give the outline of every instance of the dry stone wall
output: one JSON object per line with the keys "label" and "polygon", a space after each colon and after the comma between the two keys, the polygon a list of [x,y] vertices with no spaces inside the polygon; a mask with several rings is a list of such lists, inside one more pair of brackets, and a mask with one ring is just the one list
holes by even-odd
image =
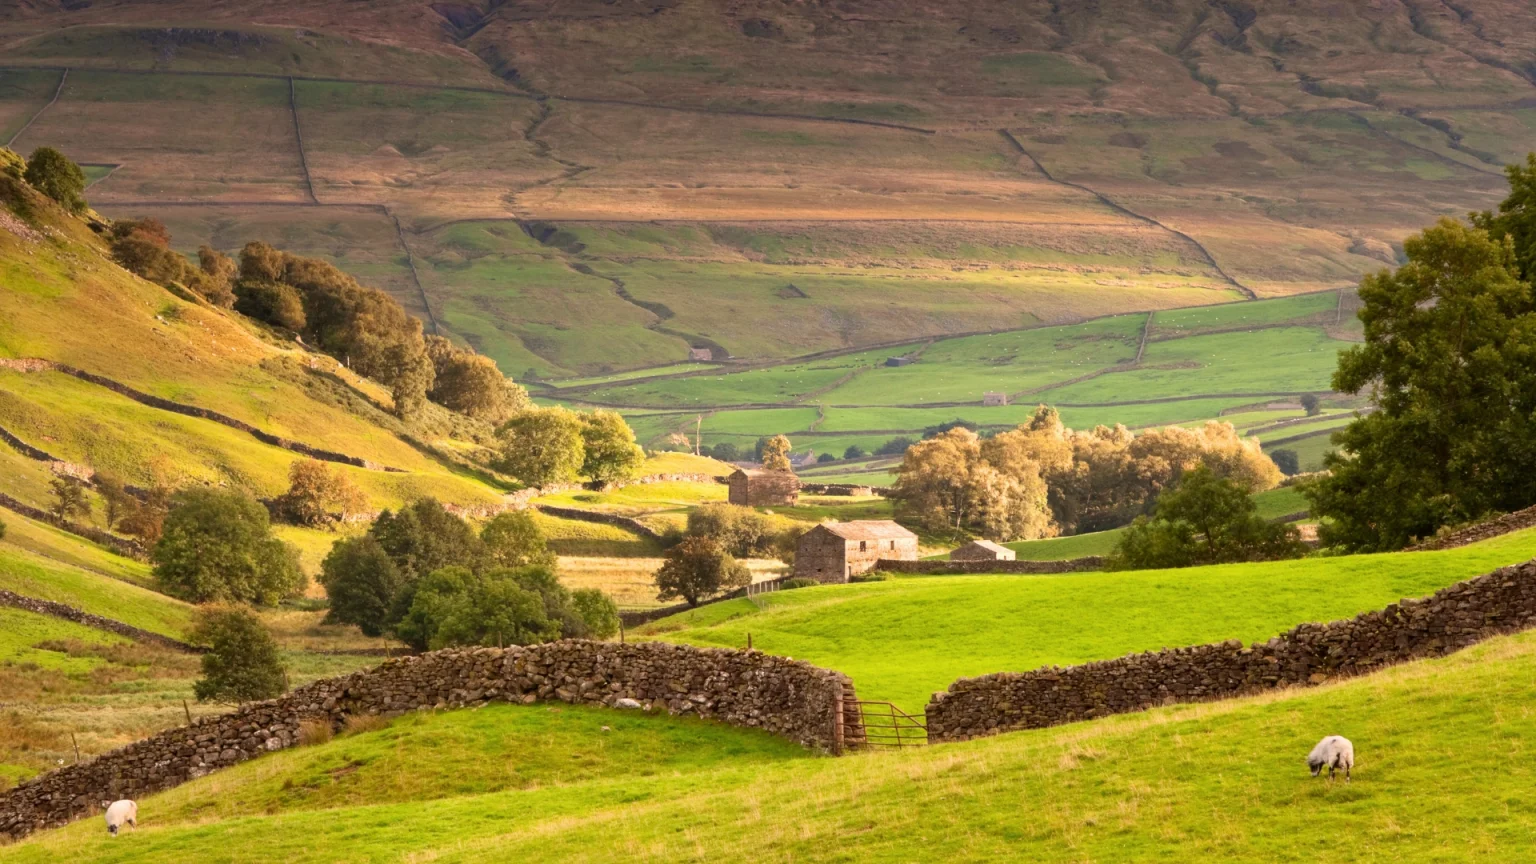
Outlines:
{"label": "dry stone wall", "polygon": [[1411,547],[1408,551],[1428,551],[1457,548],[1536,525],[1536,505],[1451,532],[1443,536],[1435,537]]}
{"label": "dry stone wall", "polygon": [[957,574],[1055,574],[1099,570],[1103,570],[1103,558],[1099,556],[1089,556],[1081,558],[1055,561],[985,560],[930,560],[908,561],[881,559],[875,566],[876,570],[895,573],[929,575]]}
{"label": "dry stone wall", "polygon": [[1126,656],[1118,659],[1070,667],[1048,667],[1025,673],[1003,673],[957,680],[944,692],[935,694],[926,709],[929,742],[956,741],[1021,729],[1037,728],[1170,704],[1226,698],[1281,687],[1314,685],[1331,679],[1362,674],[1405,661],[1444,655],[1497,635],[1536,626],[1536,565],[1535,561],[1498,570],[1446,588],[1427,598],[1405,601],[1343,621],[1303,624],[1266,642],[1246,646],[1237,640]]}
{"label": "dry stone wall", "polygon": [[88,815],[104,800],[141,797],[298,742],[300,723],[310,719],[340,725],[349,714],[396,716],[413,710],[456,707],[491,701],[523,703],[557,699],[569,703],[610,706],[622,698],[634,699],[652,708],[765,730],[816,749],[840,754],[847,742],[861,740],[858,717],[845,703],[855,698],[851,682],[842,674],[762,652],[696,648],[659,643],[620,644],[572,640],[525,647],[448,650],[391,660],[375,668],[306,685],[279,699],[246,705],[232,713],[206,718],[23,783],[0,796],[0,836],[16,838]]}
{"label": "dry stone wall", "polygon": [[660,533],[636,519],[630,517],[604,512],[548,505],[536,504],[535,508],[548,515],[586,522],[616,526],[656,541],[662,540]]}
{"label": "dry stone wall", "polygon": [[31,519],[42,522],[111,549],[121,555],[139,560],[147,560],[148,556],[147,550],[137,541],[117,536],[97,528],[63,519],[54,514],[26,504],[5,493],[0,493],[0,506]]}
{"label": "dry stone wall", "polygon": [[89,613],[65,604],[23,596],[7,590],[0,590],[0,605],[58,618],[125,636],[137,641],[148,642],[181,651],[201,653],[204,649],[161,634],[141,629],[122,622]]}

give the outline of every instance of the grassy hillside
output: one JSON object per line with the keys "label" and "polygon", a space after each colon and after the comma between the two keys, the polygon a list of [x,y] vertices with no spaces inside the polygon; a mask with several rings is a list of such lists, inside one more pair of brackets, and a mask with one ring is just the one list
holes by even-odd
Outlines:
{"label": "grassy hillside", "polygon": [[30,597],[64,603],[90,613],[120,621],[142,629],[174,637],[184,636],[191,626],[192,607],[157,592],[56,562],[51,559],[13,548],[8,542],[0,541],[0,588]]}
{"label": "grassy hillside", "polygon": [[1454,582],[1536,556],[1536,529],[1447,552],[1369,555],[1154,571],[1035,576],[915,577],[882,582],[798,589],[705,606],[649,625],[646,632],[668,641],[741,648],[750,631],[754,647],[838,669],[852,676],[862,698],[892,701],[910,711],[920,710],[930,695],[959,677],[1111,658],[1132,652],[1239,638],[1247,642],[1268,638],[1302,622],[1342,619],[1408,597],[1423,596]]}
{"label": "grassy hillside", "polygon": [[1524,155],[1535,127],[1531,9],[1516,0],[1373,6],[1330,0],[1212,6],[1202,0],[1132,0],[1114,7],[921,2],[896,15],[872,0],[839,4],[529,0],[513,4],[390,4],[339,15],[314,0],[206,5],[175,3],[27,4],[0,25],[0,135],[23,149],[54,143],[93,167],[93,199],[113,215],[157,215],[173,227],[179,247],[235,248],[247,238],[282,239],[379,284],[519,375],[583,377],[683,362],[691,344],[761,361],[926,337],[1331,289],[1396,260],[1403,237],[1439,216],[1488,205],[1501,193],[1500,165]]}
{"label": "grassy hillside", "polygon": [[[910,860],[915,850],[944,860],[1149,861],[1188,859],[1263,863],[1282,860],[1376,861],[1519,860],[1529,854],[1536,829],[1529,771],[1518,757],[1536,737],[1536,726],[1521,707],[1536,697],[1536,638],[1525,634],[1491,641],[1449,658],[1405,665],[1362,679],[1226,702],[1171,708],[947,746],[838,759],[710,759],[704,749],[735,733],[662,718],[645,718],[652,732],[675,725],[701,745],[688,770],[663,762],[653,776],[637,776],[590,726],[601,721],[627,733],[631,715],[563,709],[553,720],[527,721],[548,708],[493,708],[397,721],[396,727],[306,750],[270,756],[140,802],[141,830],[113,841],[90,819],[0,850],[0,862],[258,861],[278,856],[290,862],[497,861],[526,857],[555,861],[733,860],[765,856],[803,861]],[[427,776],[465,772],[457,788],[479,793],[417,803],[412,796],[436,798],[439,791],[408,785],[379,784],[373,766],[427,751]],[[1314,741],[1328,733],[1345,733],[1358,747],[1353,784],[1309,778],[1302,760]],[[584,780],[580,769],[562,773],[577,782],[519,789],[519,771],[564,756],[590,760],[609,776]],[[429,747],[420,736],[430,728],[465,749]],[[380,803],[352,804],[348,793],[367,788]],[[311,796],[343,806],[313,811],[304,801]],[[504,763],[508,740],[529,743]],[[569,755],[570,739],[552,730],[584,732]]]}

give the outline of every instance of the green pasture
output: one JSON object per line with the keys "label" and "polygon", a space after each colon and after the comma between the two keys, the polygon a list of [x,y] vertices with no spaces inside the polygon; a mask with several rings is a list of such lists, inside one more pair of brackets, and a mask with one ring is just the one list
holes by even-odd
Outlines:
{"label": "green pasture", "polygon": [[[62,603],[96,615],[120,621],[142,629],[174,637],[183,637],[191,628],[193,607],[149,589],[74,567],[15,547],[7,530],[7,540],[0,541],[0,588],[28,597]],[[21,519],[13,514],[6,514],[7,526]]]}
{"label": "green pasture", "polygon": [[650,624],[647,631],[669,641],[739,648],[750,631],[754,647],[838,669],[852,676],[863,698],[890,700],[912,712],[956,678],[1117,657],[1127,653],[1231,639],[1263,640],[1302,622],[1341,619],[1409,597],[1423,596],[1447,585],[1536,555],[1536,530],[1528,530],[1460,549],[1441,552],[1348,556],[1143,572],[1083,573],[1055,576],[983,576],[902,578],[884,582],[808,588],[716,604]]}

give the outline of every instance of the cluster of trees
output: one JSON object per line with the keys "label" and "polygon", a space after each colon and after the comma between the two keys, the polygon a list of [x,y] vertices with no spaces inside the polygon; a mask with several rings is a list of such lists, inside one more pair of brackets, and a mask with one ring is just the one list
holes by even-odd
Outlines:
{"label": "cluster of trees", "polygon": [[247,243],[236,260],[204,244],[195,263],[170,248],[171,235],[162,222],[152,219],[115,221],[109,237],[115,261],[143,278],[173,289],[191,290],[213,304],[299,334],[330,355],[391,388],[396,413],[403,417],[415,415],[429,399],[457,412],[497,424],[530,406],[525,390],[502,375],[493,360],[462,349],[445,338],[423,335],[422,324],[382,290],[363,285],[328,262],[286,253],[262,241]]}
{"label": "cluster of trees", "polygon": [[297,549],[272,535],[268,510],[259,502],[240,491],[190,487],[172,494],[160,537],[151,551],[155,576],[166,593],[194,603],[222,602],[273,606],[284,599],[302,595],[308,580],[300,567]]}
{"label": "cluster of trees", "polygon": [[637,445],[633,432],[619,414],[609,411],[576,412],[559,407],[527,409],[515,415],[498,429],[498,457],[492,466],[514,476],[526,484],[539,487],[574,482],[581,476],[602,484],[631,478],[644,460],[644,451]]}
{"label": "cluster of trees", "polygon": [[1170,427],[1134,435],[1122,426],[1076,431],[1064,427],[1056,410],[1042,405],[1028,423],[985,440],[965,427],[955,427],[908,448],[892,492],[899,514],[933,531],[970,530],[994,540],[1030,539],[1118,527],[1147,512],[1156,497],[1186,472],[1202,465],[1251,492],[1273,487],[1282,478],[1278,469],[1261,451],[1256,440],[1241,438],[1230,424],[1212,422],[1198,430]]}
{"label": "cluster of trees", "polygon": [[1138,516],[1125,532],[1105,564],[1110,570],[1167,568],[1300,557],[1307,551],[1295,526],[1271,522],[1260,516],[1247,488],[1229,477],[1223,477],[1203,464],[1184,473],[1176,485],[1156,498],[1151,516]]}
{"label": "cluster of trees", "polygon": [[1303,487],[1317,515],[1325,518],[1318,532],[1323,543],[1352,551],[1392,550],[1449,526],[1536,503],[1536,295],[1536,156],[1533,152],[1523,164],[1507,168],[1511,192],[1496,210],[1473,214],[1469,224],[1447,219],[1405,241],[1406,265],[1364,278],[1359,289],[1365,343],[1342,354],[1332,382],[1335,391],[1369,393],[1378,410],[1351,423],[1332,439],[1340,448],[1324,458],[1327,474]]}
{"label": "cluster of trees", "polygon": [[341,468],[315,459],[301,459],[291,464],[289,474],[290,488],[273,502],[273,511],[284,521],[293,524],[314,527],[325,526],[364,512],[367,506],[366,496],[347,476]]}
{"label": "cluster of trees", "polygon": [[[900,456],[916,441],[912,438],[898,435],[876,448],[872,453],[862,446],[850,445],[844,452],[842,458],[846,460],[862,459],[871,455],[882,456]],[[701,448],[701,454],[725,462],[736,462],[744,460],[749,455],[732,442],[721,442],[709,447]],[[761,436],[750,455],[755,461],[764,462],[764,451],[775,438],[783,439],[785,451],[787,457],[789,443],[786,436]],[[817,459],[821,462],[835,461],[838,457],[830,453],[823,453]]]}
{"label": "cluster of trees", "polygon": [[695,606],[703,599],[750,584],[751,574],[738,558],[777,557],[786,562],[792,562],[796,542],[809,526],[799,523],[782,524],[748,507],[716,502],[700,506],[689,513],[686,531],[680,542],[670,548],[656,578],[659,600],[682,599]]}
{"label": "cluster of trees", "polygon": [[419,650],[449,646],[527,644],[561,638],[606,638],[618,631],[618,614],[613,601],[597,590],[568,591],[558,582],[555,558],[530,514],[511,511],[494,517],[477,533],[468,522],[446,511],[436,500],[422,499],[396,512],[384,511],[363,536],[337,541],[323,563],[321,580],[331,601],[327,622],[357,625],[367,636],[391,633]]}

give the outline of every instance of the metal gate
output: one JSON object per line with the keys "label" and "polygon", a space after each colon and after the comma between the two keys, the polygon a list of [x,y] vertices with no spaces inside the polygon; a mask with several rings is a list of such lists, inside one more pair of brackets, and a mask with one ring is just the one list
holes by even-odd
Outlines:
{"label": "metal gate", "polygon": [[851,749],[893,749],[927,745],[927,736],[924,718],[912,716],[889,702],[860,700],[856,702],[861,722],[858,737],[848,742]]}

